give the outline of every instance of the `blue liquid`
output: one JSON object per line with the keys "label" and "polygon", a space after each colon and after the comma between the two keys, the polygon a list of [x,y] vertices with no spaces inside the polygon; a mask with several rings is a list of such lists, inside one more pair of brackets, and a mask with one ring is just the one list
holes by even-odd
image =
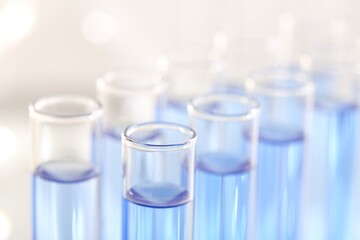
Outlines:
{"label": "blue liquid", "polygon": [[49,161],[39,166],[33,175],[33,240],[69,240],[73,239],[80,240],[91,240],[99,239],[99,180],[97,171],[92,164],[73,161]]}
{"label": "blue liquid", "polygon": [[357,109],[355,104],[341,102],[333,99],[320,97],[316,100],[313,131],[314,137],[313,155],[311,163],[313,171],[312,175],[313,187],[313,201],[317,206],[322,223],[325,239],[332,240],[344,239],[348,219],[348,215],[350,200],[350,192],[352,185],[352,175],[355,155],[356,127],[358,123],[357,118]]}
{"label": "blue liquid", "polygon": [[187,103],[186,101],[168,100],[165,105],[165,108],[162,110],[161,117],[160,117],[162,121],[171,122],[181,124],[187,126],[189,123],[189,118],[187,112]]}
{"label": "blue liquid", "polygon": [[102,223],[102,235],[104,240],[117,240],[121,239],[121,217],[122,211],[121,207],[122,197],[122,183],[121,150],[121,138],[114,133],[107,133],[104,138],[104,144],[105,151],[99,162],[101,171],[101,203],[102,217],[101,215]]}
{"label": "blue liquid", "polygon": [[247,93],[243,85],[241,84],[237,84],[229,82],[224,82],[218,81],[220,82],[215,83],[213,88],[211,92],[214,93],[221,93],[238,94],[245,94]]}
{"label": "blue liquid", "polygon": [[194,240],[240,240],[247,239],[248,235],[248,222],[250,190],[250,164],[247,162],[239,162],[239,160],[231,156],[224,154],[219,153],[215,154],[207,154],[199,157],[196,169],[195,194],[195,215]]}
{"label": "blue liquid", "polygon": [[123,200],[123,218],[123,239],[130,240],[192,240],[192,203],[189,199],[189,193],[186,191],[172,184],[147,184],[149,185],[137,186],[126,192],[126,199]]}
{"label": "blue liquid", "polygon": [[301,133],[287,129],[269,127],[260,129],[257,170],[257,196],[256,235],[258,240],[290,240],[297,239],[299,215],[299,209],[301,186],[301,180],[304,152],[304,139]]}

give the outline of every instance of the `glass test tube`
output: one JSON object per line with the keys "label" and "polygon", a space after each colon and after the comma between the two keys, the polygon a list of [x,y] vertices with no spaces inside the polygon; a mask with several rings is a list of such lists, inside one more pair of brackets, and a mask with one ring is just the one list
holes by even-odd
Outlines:
{"label": "glass test tube", "polygon": [[129,126],[122,135],[123,166],[124,167],[123,186],[123,239],[142,240],[167,239],[176,240],[192,240],[193,202],[194,168],[194,149],[196,138],[195,132],[189,128],[179,125],[168,123],[150,123]]}
{"label": "glass test tube", "polygon": [[298,239],[299,213],[303,176],[306,165],[308,133],[312,102],[313,84],[309,77],[303,72],[293,69],[273,68],[256,73],[246,81],[246,89],[259,100],[262,111],[260,116],[259,141],[257,168],[257,196],[256,219],[256,239],[279,240]]}
{"label": "glass test tube", "polygon": [[194,219],[194,239],[199,240],[238,240],[253,239],[252,231],[253,209],[255,198],[255,180],[256,152],[258,137],[258,119],[259,107],[257,101],[241,95],[223,94],[208,94],[193,99],[188,106],[191,126],[198,134],[196,153],[195,200]]}
{"label": "glass test tube", "polygon": [[153,121],[157,119],[163,93],[166,87],[164,81],[150,71],[146,70],[129,68],[105,73],[97,80],[97,92],[98,98],[103,107],[103,119],[104,151],[99,162],[102,177],[101,186],[101,200],[102,214],[101,218],[103,239],[110,240],[116,240],[121,239],[121,196],[122,191],[121,142],[121,133],[130,124],[146,121]]}
{"label": "glass test tube", "polygon": [[96,240],[100,239],[99,226],[99,174],[95,164],[100,136],[100,120],[102,113],[100,105],[95,101],[86,97],[71,95],[59,95],[39,99],[29,106],[29,111],[31,128],[32,146],[31,156],[33,179],[32,183],[33,207],[33,240],[62,239]]}
{"label": "glass test tube", "polygon": [[311,182],[312,182],[310,195],[311,207],[309,219],[313,219],[314,224],[306,227],[313,226],[317,229],[305,229],[306,232],[315,232],[314,238],[321,240],[345,239],[346,229],[349,224],[349,209],[352,181],[356,147],[356,136],[358,121],[358,106],[357,102],[359,74],[358,70],[359,56],[354,44],[329,43],[309,50],[302,58],[304,63],[310,63],[310,70],[316,83],[315,102],[314,109],[312,158],[311,163]]}
{"label": "glass test tube", "polygon": [[171,122],[187,125],[189,121],[186,106],[187,102],[193,97],[202,93],[211,91],[213,80],[211,70],[211,60],[210,51],[202,46],[185,45],[177,48],[173,51],[169,51],[162,56],[163,61],[167,61],[169,67],[163,73],[166,79],[169,83],[169,87],[166,100],[166,103],[161,115],[161,120]]}

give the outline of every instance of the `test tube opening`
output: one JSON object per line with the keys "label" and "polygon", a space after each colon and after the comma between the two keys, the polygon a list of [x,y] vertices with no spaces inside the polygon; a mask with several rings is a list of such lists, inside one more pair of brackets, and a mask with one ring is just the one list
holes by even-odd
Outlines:
{"label": "test tube opening", "polygon": [[157,151],[165,151],[178,150],[182,148],[185,148],[193,144],[194,141],[196,141],[196,133],[191,129],[187,127],[181,125],[170,123],[164,123],[158,122],[156,123],[145,123],[133,125],[126,128],[123,133],[123,139],[124,143],[150,151],[152,150]]}
{"label": "test tube opening", "polygon": [[208,94],[195,98],[194,98],[189,102],[188,107],[189,114],[193,114],[198,117],[210,120],[225,121],[247,120],[253,118],[253,115],[258,113],[260,108],[258,102],[254,99],[247,97],[239,95],[233,94]]}
{"label": "test tube opening", "polygon": [[245,88],[249,91],[269,96],[278,97],[286,97],[307,95],[314,91],[314,85],[309,75],[303,71],[299,69],[293,68],[273,68],[269,69],[265,69],[264,71],[254,73],[247,79],[245,84]]}
{"label": "test tube opening", "polygon": [[209,171],[222,172],[222,174],[239,171],[239,169],[246,169],[255,163],[254,153],[257,140],[257,124],[260,108],[258,101],[245,95],[231,94],[206,94],[201,96],[194,98],[188,103],[188,111],[191,119],[190,124],[198,133],[197,152],[197,166],[204,164]]}
{"label": "test tube opening", "polygon": [[162,77],[150,70],[139,68],[120,68],[113,71],[109,71],[101,75],[97,80],[97,96],[102,105],[104,110],[103,123],[104,132],[109,132],[118,138],[121,138],[121,132],[128,126],[134,123],[152,121],[158,118],[159,112],[162,105],[164,92],[167,87],[167,84]]}
{"label": "test tube opening", "polygon": [[101,114],[101,105],[97,102],[87,97],[75,95],[56,95],[58,96],[45,97],[37,100],[32,103],[29,107],[30,116],[36,118],[46,118],[49,120],[59,121],[66,120],[71,121],[77,119],[87,118]]}
{"label": "test tube opening", "polygon": [[132,68],[127,69],[118,69],[113,71],[109,71],[102,74],[97,80],[97,89],[102,90],[109,91],[113,93],[124,94],[124,93],[133,94],[138,94],[143,92],[156,94],[157,93],[163,91],[166,86],[166,84],[161,77],[161,76],[149,70],[138,69]]}

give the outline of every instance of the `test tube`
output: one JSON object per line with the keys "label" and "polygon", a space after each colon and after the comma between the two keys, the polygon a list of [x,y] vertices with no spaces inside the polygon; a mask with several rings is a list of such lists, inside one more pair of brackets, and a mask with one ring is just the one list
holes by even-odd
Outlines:
{"label": "test tube", "polygon": [[103,239],[110,240],[116,240],[121,239],[121,209],[122,184],[121,149],[121,133],[128,125],[140,122],[157,120],[159,111],[166,86],[164,81],[150,70],[141,68],[121,68],[117,70],[107,72],[100,76],[97,82],[97,95],[99,100],[103,107],[103,117],[104,151],[99,162],[102,177],[101,186],[101,204],[102,214],[101,218]]}
{"label": "test tube", "polygon": [[256,219],[256,239],[279,240],[297,239],[298,235],[300,204],[302,197],[302,185],[304,170],[306,166],[309,124],[312,107],[313,84],[309,76],[297,69],[281,68],[272,68],[253,74],[246,82],[245,86],[247,91],[258,99],[262,110],[259,123],[259,143],[257,163],[257,196]]}
{"label": "test tube", "polygon": [[168,81],[169,86],[164,107],[161,116],[162,121],[172,122],[181,124],[188,125],[189,120],[187,112],[187,102],[193,97],[200,94],[211,91],[213,81],[213,77],[211,68],[212,66],[210,50],[203,46],[193,45],[184,45],[176,47],[173,51],[168,51],[159,57],[163,62],[167,62],[167,68],[163,72],[164,78]]}
{"label": "test tube", "polygon": [[196,152],[196,157],[194,225],[194,239],[199,240],[246,240],[253,239],[252,230],[254,214],[255,184],[256,151],[258,138],[258,121],[259,107],[257,101],[241,95],[229,94],[208,94],[194,98],[188,105],[191,127],[197,132],[198,138]]}
{"label": "test tube", "polygon": [[195,132],[191,129],[177,124],[153,122],[129,126],[125,129],[122,136],[122,145],[123,165],[124,169],[123,176],[123,239],[144,240],[164,239],[179,240],[189,240],[193,239],[192,235],[193,207],[194,163],[194,155],[196,136]]}
{"label": "test tube", "polygon": [[29,108],[31,131],[31,148],[33,211],[33,240],[63,239],[95,240],[100,239],[99,226],[99,172],[95,165],[100,139],[100,121],[102,110],[99,104],[90,98],[74,95],[58,95],[39,99],[31,104]]}
{"label": "test tube", "polygon": [[349,211],[351,191],[353,184],[352,179],[356,156],[356,137],[358,121],[358,105],[357,101],[359,78],[359,59],[358,50],[354,44],[330,42],[308,50],[302,57],[301,61],[313,76],[316,85],[313,128],[313,139],[311,169],[311,185],[307,219],[313,219],[314,224],[304,224],[304,232],[315,233],[313,237],[320,240],[325,239],[330,240],[345,239],[346,230],[349,224]]}

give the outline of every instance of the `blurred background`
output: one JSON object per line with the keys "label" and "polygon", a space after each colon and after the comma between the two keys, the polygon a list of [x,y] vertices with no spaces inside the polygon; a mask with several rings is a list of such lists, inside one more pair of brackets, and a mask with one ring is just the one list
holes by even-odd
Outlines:
{"label": "blurred background", "polygon": [[102,72],[117,66],[130,66],[137,65],[157,67],[159,63],[158,56],[165,50],[181,44],[199,44],[206,49],[216,45],[221,46],[229,42],[240,46],[244,43],[238,39],[255,39],[267,44],[273,49],[285,49],[278,59],[289,61],[296,59],[301,52],[308,47],[333,38],[357,39],[360,29],[359,0],[254,0],[250,1],[234,0],[133,0],[129,1],[121,0],[61,0],[0,0],[0,240],[7,239],[23,240],[30,239],[30,176],[28,168],[28,159],[29,145],[27,107],[30,102],[39,97],[59,93],[78,93],[95,97],[95,79]]}

